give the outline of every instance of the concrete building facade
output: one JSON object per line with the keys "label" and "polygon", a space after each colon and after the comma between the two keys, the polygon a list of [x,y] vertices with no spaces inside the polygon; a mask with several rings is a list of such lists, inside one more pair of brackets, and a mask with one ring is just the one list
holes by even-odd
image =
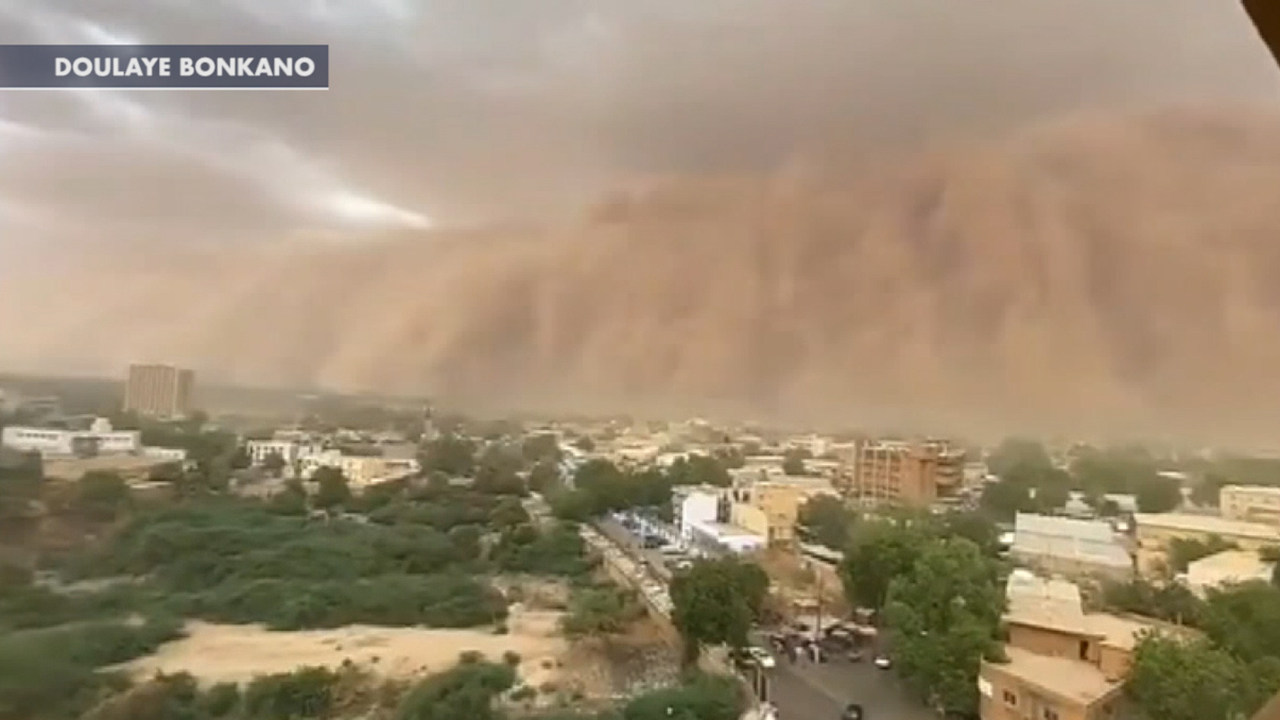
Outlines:
{"label": "concrete building facade", "polygon": [[95,423],[95,428],[85,431],[75,431],[46,428],[15,426],[5,427],[0,438],[0,444],[17,451],[38,453],[44,458],[62,458],[91,457],[102,455],[136,454],[142,450],[140,433],[136,431],[115,431],[107,424]]}
{"label": "concrete building facade", "polygon": [[926,506],[936,501],[941,494],[948,494],[961,486],[964,478],[965,457],[964,452],[951,447],[948,442],[937,440],[915,442],[882,440],[859,443],[853,475],[852,497],[862,505],[893,504],[915,506]]}
{"label": "concrete building facade", "polygon": [[123,407],[125,411],[166,419],[177,419],[189,415],[192,409],[192,396],[194,389],[194,371],[167,365],[147,364],[136,364],[129,367],[125,390]]}
{"label": "concrete building facade", "polygon": [[828,479],[817,477],[777,477],[732,489],[733,509],[730,514],[752,525],[745,525],[734,519],[734,524],[739,524],[766,538],[770,544],[791,542],[795,540],[795,527],[800,509],[809,499],[821,495],[840,497]]}
{"label": "concrete building facade", "polygon": [[1219,506],[1221,515],[1226,519],[1249,522],[1262,523],[1280,526],[1280,487],[1253,485],[1226,485],[1219,490]]}

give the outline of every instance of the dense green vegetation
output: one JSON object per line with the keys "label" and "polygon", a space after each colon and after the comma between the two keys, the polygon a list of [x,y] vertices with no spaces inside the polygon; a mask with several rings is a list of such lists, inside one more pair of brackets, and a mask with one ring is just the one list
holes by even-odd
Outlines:
{"label": "dense green vegetation", "polygon": [[650,468],[639,470],[626,470],[605,459],[590,459],[575,469],[569,489],[556,482],[543,489],[556,515],[567,520],[581,521],[613,511],[631,508],[652,508],[668,519],[672,516],[671,495],[673,487],[705,484],[723,487],[731,484],[727,468],[734,460],[728,456],[715,457],[693,454],[678,459],[665,469]]}
{"label": "dense green vegetation", "polygon": [[[275,629],[336,627],[353,623],[458,627],[497,624],[506,617],[506,600],[488,581],[492,574],[516,573],[584,579],[593,568],[575,527],[558,522],[535,524],[516,495],[501,489],[453,486],[448,483],[408,481],[381,486],[354,498],[339,473],[321,484],[320,492],[309,494],[297,483],[268,501],[238,499],[209,487],[162,506],[131,504],[128,490],[115,476],[100,473],[73,484],[69,511],[93,521],[120,521],[85,548],[45,562],[57,575],[37,577],[27,568],[5,565],[0,593],[0,717],[72,717],[124,686],[124,679],[100,669],[147,653],[180,633],[181,618],[263,623]],[[329,706],[309,689],[329,682],[315,671],[269,685],[252,685],[231,701],[226,694],[216,705],[240,707],[247,717],[288,717],[325,715]],[[169,678],[154,716],[202,717],[208,697],[192,694],[183,680]],[[38,463],[19,457],[5,466],[0,491],[21,508],[40,479]]]}
{"label": "dense green vegetation", "polygon": [[[515,715],[509,708],[517,696],[517,675],[513,662],[493,663],[465,653],[457,665],[406,688],[390,682],[376,688],[369,677],[352,667],[333,671],[321,668],[301,668],[293,672],[259,677],[244,687],[222,684],[202,689],[189,674],[164,675],[98,706],[85,720],[285,720],[365,717],[374,720],[504,720]],[[733,680],[693,673],[676,685],[644,693],[614,710],[590,712],[564,708],[530,716],[545,720],[737,720],[745,706],[739,687]]]}
{"label": "dense green vegetation", "polygon": [[702,646],[724,644],[734,648],[745,648],[751,625],[760,619],[770,582],[768,576],[760,566],[731,557],[697,561],[687,570],[676,574],[670,585],[670,594],[673,606],[672,621],[682,636],[686,662],[692,664],[699,656]]}
{"label": "dense green vegetation", "polygon": [[1150,716],[1178,720],[1227,720],[1239,716],[1248,716],[1280,688],[1280,589],[1275,584],[1257,581],[1211,590],[1203,600],[1178,584],[1157,585],[1139,581],[1108,587],[1103,598],[1113,608],[1187,626],[1203,633],[1200,639],[1190,643],[1159,635],[1142,640],[1137,651],[1128,691]]}
{"label": "dense green vegetation", "polygon": [[1062,507],[1072,489],[1082,492],[1090,504],[1102,514],[1114,514],[1114,508],[1104,500],[1105,494],[1134,494],[1141,512],[1169,512],[1181,503],[1180,482],[1159,475],[1160,463],[1142,447],[1087,448],[1076,452],[1068,470],[1056,466],[1043,446],[1033,440],[1010,438],[1001,443],[987,458],[988,469],[1000,479],[986,488],[982,497],[983,509],[999,520],[1009,520],[1018,512],[1049,512]]}

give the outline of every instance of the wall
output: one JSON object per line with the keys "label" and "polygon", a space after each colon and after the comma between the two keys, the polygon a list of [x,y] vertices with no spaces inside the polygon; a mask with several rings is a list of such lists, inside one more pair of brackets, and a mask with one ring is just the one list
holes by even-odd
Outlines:
{"label": "wall", "polygon": [[1092,712],[1087,707],[1072,703],[1063,698],[1050,699],[1033,687],[1026,685],[1022,680],[1005,672],[999,664],[983,662],[980,672],[980,703],[979,712],[982,720],[1043,720],[1043,708],[1050,707],[1056,711],[1058,720],[1100,720],[1101,713],[1097,711]]}
{"label": "wall", "polygon": [[741,503],[734,503],[731,507],[730,520],[732,524],[757,535],[768,538],[770,530],[770,520],[764,511],[755,506]]}
{"label": "wall", "polygon": [[[1098,663],[1099,652],[1097,640],[1082,637],[1075,634],[1010,623],[1008,627],[1009,645],[1027,650],[1037,654]],[[1088,644],[1085,657],[1081,659],[1080,650],[1082,640]]]}

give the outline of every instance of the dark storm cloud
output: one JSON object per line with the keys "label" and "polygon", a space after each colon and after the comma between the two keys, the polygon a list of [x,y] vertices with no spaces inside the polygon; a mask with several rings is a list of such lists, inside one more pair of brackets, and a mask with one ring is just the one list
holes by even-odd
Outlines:
{"label": "dark storm cloud", "polygon": [[[118,166],[122,183],[137,170],[139,194],[168,177],[167,212],[148,212],[155,225],[207,223],[209,206],[225,206],[227,217],[262,218],[265,236],[303,211],[310,223],[326,223],[321,194],[346,193],[447,220],[571,207],[606,183],[652,173],[759,169],[798,149],[839,137],[879,143],[988,132],[1041,115],[1097,103],[1253,95],[1270,86],[1270,69],[1236,3],[1171,0],[1154,7],[1139,1],[1051,0],[1038,3],[815,0],[601,0],[377,1],[131,0],[1,0],[0,34],[15,41],[326,42],[333,46],[333,90],[326,94],[140,94],[82,100],[5,96],[0,116],[14,122],[89,128],[98,145],[124,138],[131,161]],[[138,206],[112,187],[99,198],[46,196],[95,227],[97,214],[133,214]],[[236,129],[279,142],[297,157],[264,164],[251,153],[237,160]],[[34,179],[33,187],[56,187],[77,163],[70,153],[59,150],[57,168],[43,175],[24,162],[0,172]],[[163,127],[144,131],[156,147],[140,149],[131,134],[155,108],[169,115]],[[288,198],[259,190],[290,174],[310,178]],[[220,144],[224,166],[176,145],[199,146]],[[279,216],[266,221],[263,204],[280,200]],[[230,172],[225,164],[241,162],[257,172]],[[244,222],[225,228],[239,236]]]}

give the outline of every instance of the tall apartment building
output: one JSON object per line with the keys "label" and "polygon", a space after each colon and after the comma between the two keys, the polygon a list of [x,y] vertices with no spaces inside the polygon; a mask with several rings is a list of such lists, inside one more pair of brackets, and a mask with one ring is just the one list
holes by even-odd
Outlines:
{"label": "tall apartment building", "polygon": [[190,414],[195,374],[190,370],[166,365],[136,364],[129,367],[125,390],[124,410],[161,418],[180,418]]}
{"label": "tall apartment building", "polygon": [[871,505],[885,503],[920,506],[932,503],[941,495],[946,495],[960,486],[963,480],[965,456],[963,451],[953,448],[947,441],[929,440],[916,442],[879,440],[860,443],[857,450],[851,496],[860,503]]}
{"label": "tall apartment building", "polygon": [[1219,490],[1219,504],[1221,515],[1226,519],[1280,525],[1280,487],[1255,485],[1226,485]]}

